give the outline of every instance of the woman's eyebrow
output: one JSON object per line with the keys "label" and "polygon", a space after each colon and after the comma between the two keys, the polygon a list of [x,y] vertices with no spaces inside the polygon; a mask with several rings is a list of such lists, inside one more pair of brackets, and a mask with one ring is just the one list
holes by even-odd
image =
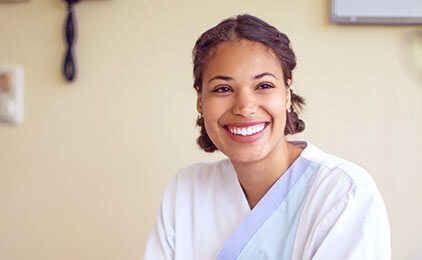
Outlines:
{"label": "woman's eyebrow", "polygon": [[254,79],[258,79],[263,77],[267,75],[270,76],[274,77],[276,80],[277,78],[274,74],[267,72],[263,72],[265,73],[262,73],[258,75],[255,76]]}
{"label": "woman's eyebrow", "polygon": [[220,79],[228,81],[230,81],[234,79],[228,76],[218,75],[213,77],[207,82],[209,83],[213,80]]}
{"label": "woman's eyebrow", "polygon": [[[233,79],[233,78],[229,76],[217,75],[213,77],[207,82],[209,83],[213,80],[219,79],[228,81],[232,81]],[[264,72],[264,73],[259,74],[253,77],[253,79],[259,79],[265,76],[271,76],[277,79],[277,77],[273,74],[268,72]]]}

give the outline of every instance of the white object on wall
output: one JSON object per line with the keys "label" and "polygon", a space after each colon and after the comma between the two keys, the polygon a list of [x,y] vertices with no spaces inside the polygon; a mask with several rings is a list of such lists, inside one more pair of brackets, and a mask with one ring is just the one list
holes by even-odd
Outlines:
{"label": "white object on wall", "polygon": [[335,23],[356,23],[379,24],[422,24],[422,0],[331,0],[331,21]]}
{"label": "white object on wall", "polygon": [[22,123],[23,119],[23,68],[19,66],[2,66],[0,69],[0,121],[6,123],[17,124]]}

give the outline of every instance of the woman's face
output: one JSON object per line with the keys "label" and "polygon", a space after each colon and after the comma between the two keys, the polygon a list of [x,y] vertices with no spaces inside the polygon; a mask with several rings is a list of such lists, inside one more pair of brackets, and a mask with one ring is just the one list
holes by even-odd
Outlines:
{"label": "woman's face", "polygon": [[273,51],[262,44],[246,40],[241,40],[236,42],[226,42],[220,43],[206,65],[203,75],[202,90],[198,97],[198,111],[203,115],[206,129],[210,138],[217,148],[229,157],[232,161],[245,162],[253,162],[261,160],[267,156],[279,145],[283,145],[286,141],[284,134],[284,130],[286,122],[286,111],[290,106],[290,94],[284,83],[283,74],[280,64]]}

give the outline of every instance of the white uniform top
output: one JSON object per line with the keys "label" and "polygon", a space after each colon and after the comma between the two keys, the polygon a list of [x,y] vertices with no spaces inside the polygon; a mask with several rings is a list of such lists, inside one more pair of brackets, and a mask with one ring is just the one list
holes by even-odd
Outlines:
{"label": "white uniform top", "polygon": [[178,260],[201,259],[317,259],[324,260],[353,259],[360,260],[391,259],[390,232],[387,213],[381,196],[371,176],[362,168],[352,163],[325,153],[308,142],[292,142],[293,144],[306,147],[298,158],[251,211],[241,187],[231,161],[227,159],[211,163],[198,163],[182,169],[172,178],[165,191],[155,226],[150,234],[145,251],[144,260],[174,259]]}

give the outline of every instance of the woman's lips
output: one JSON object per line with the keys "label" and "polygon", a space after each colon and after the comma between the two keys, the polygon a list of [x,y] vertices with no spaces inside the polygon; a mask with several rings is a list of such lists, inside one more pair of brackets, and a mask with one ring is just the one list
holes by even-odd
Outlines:
{"label": "woman's lips", "polygon": [[223,127],[230,138],[235,141],[241,143],[250,143],[254,142],[260,138],[261,138],[265,130],[270,123],[268,122],[244,122],[240,123],[234,123],[228,124]]}

